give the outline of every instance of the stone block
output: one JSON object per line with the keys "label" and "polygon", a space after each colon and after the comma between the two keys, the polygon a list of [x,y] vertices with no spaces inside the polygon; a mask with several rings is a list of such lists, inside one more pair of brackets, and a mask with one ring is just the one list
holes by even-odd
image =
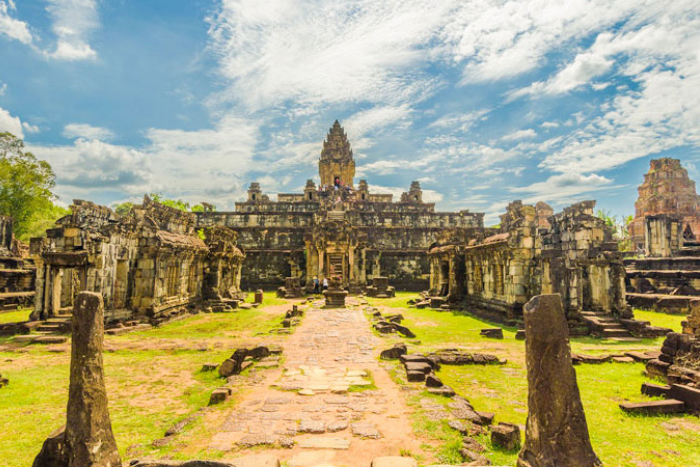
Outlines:
{"label": "stone block", "polygon": [[625,412],[649,415],[664,414],[681,413],[685,411],[685,404],[681,401],[673,399],[664,400],[633,403],[622,403],[618,406]]}
{"label": "stone block", "polygon": [[491,427],[491,440],[493,445],[497,446],[509,451],[513,451],[519,448],[521,443],[520,434],[520,430],[517,425],[503,422]]}

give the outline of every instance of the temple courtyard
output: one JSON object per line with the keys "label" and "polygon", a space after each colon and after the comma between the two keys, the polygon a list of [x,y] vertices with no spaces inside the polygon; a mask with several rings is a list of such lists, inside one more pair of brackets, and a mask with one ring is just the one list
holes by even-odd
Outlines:
{"label": "temple courtyard", "polygon": [[[189,314],[155,328],[105,335],[104,370],[113,431],[123,463],[150,458],[179,460],[208,459],[244,466],[300,466],[367,466],[379,456],[401,456],[415,459],[419,465],[468,465],[466,456],[477,454],[477,465],[514,466],[520,449],[495,445],[485,425],[516,424],[524,433],[528,407],[524,341],[516,339],[516,329],[491,323],[464,312],[410,306],[420,297],[417,293],[399,292],[395,298],[347,297],[347,308],[325,309],[318,295],[309,299],[281,299],[267,292],[260,307],[239,309],[226,313]],[[619,403],[651,400],[639,392],[643,383],[655,381],[644,375],[644,364],[624,356],[657,352],[665,338],[633,339],[600,339],[589,337],[571,337],[571,351],[580,362],[575,369],[594,451],[605,465],[639,467],[700,465],[698,442],[700,422],[696,416],[679,414],[646,416],[628,414],[620,409]],[[30,465],[47,437],[64,423],[69,381],[71,343],[28,344],[9,337],[0,337],[3,376],[11,381],[0,393],[0,458],[9,467]],[[380,358],[380,353],[403,342],[409,355],[455,349],[465,354],[494,355],[498,360],[488,365],[441,365],[429,376],[442,382],[444,387],[409,381],[400,360]],[[245,360],[241,373],[223,378],[217,369],[237,349],[265,346],[272,353]],[[684,316],[635,310],[635,317],[679,332]],[[416,337],[404,337],[399,333],[379,333],[373,325],[379,316],[402,315],[401,325]],[[0,323],[16,321],[25,311],[0,313]],[[502,329],[503,340],[480,335],[482,329]],[[290,325],[282,321],[295,304],[299,314]]]}

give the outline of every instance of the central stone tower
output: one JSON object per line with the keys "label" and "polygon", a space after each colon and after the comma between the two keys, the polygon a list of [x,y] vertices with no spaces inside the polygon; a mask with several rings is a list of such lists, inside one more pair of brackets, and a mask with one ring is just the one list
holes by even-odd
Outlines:
{"label": "central stone tower", "polygon": [[330,130],[324,143],[319,164],[319,172],[322,186],[331,186],[335,184],[337,179],[342,185],[353,187],[354,183],[355,169],[355,162],[353,158],[353,154],[346,134],[337,119]]}

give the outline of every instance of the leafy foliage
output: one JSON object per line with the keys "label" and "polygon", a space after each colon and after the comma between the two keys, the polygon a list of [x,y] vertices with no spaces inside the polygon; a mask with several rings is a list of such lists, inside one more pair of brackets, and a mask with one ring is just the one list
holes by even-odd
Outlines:
{"label": "leafy foliage", "polygon": [[24,142],[10,133],[0,133],[0,214],[12,217],[14,221],[14,234],[21,239],[26,239],[34,235],[40,235],[58,218],[66,214],[67,210],[53,204],[56,197],[52,191],[55,185],[55,175],[49,163],[38,159],[30,152],[24,150]]}
{"label": "leafy foliage", "polygon": [[[200,204],[192,206],[187,202],[180,199],[170,199],[165,197],[160,193],[153,192],[148,194],[149,198],[158,203],[186,212],[204,212],[204,206]],[[125,202],[117,205],[114,211],[123,216],[131,212],[133,208],[134,204],[130,202]],[[214,211],[215,207],[213,207]]]}
{"label": "leafy foliage", "polygon": [[600,209],[596,212],[596,216],[605,221],[606,225],[610,227],[613,231],[614,236],[618,243],[618,249],[621,251],[629,251],[631,247],[631,243],[629,239],[629,226],[634,217],[630,215],[618,218],[618,216],[611,216],[609,211]]}

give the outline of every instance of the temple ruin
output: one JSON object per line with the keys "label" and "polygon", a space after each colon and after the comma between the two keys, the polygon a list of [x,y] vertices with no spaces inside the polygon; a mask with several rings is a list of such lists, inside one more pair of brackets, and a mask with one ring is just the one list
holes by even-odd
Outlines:
{"label": "temple ruin", "polygon": [[220,303],[227,300],[234,301],[240,298],[239,282],[244,254],[237,246],[237,234],[229,229],[216,226],[196,232],[196,215],[157,203],[145,196],[143,204],[134,206],[128,215],[120,216],[107,207],[76,199],[71,207],[71,214],[57,221],[55,228],[48,230],[46,238],[31,239],[31,254],[37,267],[36,297],[32,320],[45,319],[70,313],[77,295],[81,291],[97,292],[104,298],[105,318],[108,322],[137,318],[159,321],[180,313],[204,300]]}
{"label": "temple ruin", "polygon": [[34,296],[34,290],[35,270],[29,258],[25,246],[13,236],[13,219],[0,215],[0,310],[11,309],[31,304]]}
{"label": "temple ruin", "polygon": [[630,316],[625,300],[624,268],[622,258],[612,237],[612,232],[603,220],[593,215],[594,201],[586,201],[572,205],[559,214],[549,217],[546,222],[538,221],[536,207],[516,201],[509,205],[498,229],[487,229],[467,243],[456,243],[434,246],[429,253],[432,271],[430,294],[446,297],[448,301],[463,304],[469,309],[498,321],[522,319],[522,308],[534,295],[559,293],[562,297],[567,318],[571,320],[581,320],[583,311],[599,311],[624,317]]}
{"label": "temple ruin", "polygon": [[695,182],[689,179],[686,169],[682,167],[679,159],[663,158],[650,161],[650,171],[644,175],[644,182],[638,187],[639,197],[635,204],[635,217],[629,227],[629,234],[631,242],[635,249],[645,249],[645,234],[647,227],[645,221],[648,216],[669,215],[679,218],[682,223],[681,227],[684,238],[689,241],[696,241],[700,232],[700,198],[696,191]]}
{"label": "temple ruin", "polygon": [[436,212],[434,203],[425,202],[420,184],[415,181],[396,203],[392,195],[373,193],[364,179],[355,184],[355,163],[350,143],[339,122],[335,121],[323,145],[319,162],[320,187],[309,179],[302,194],[278,194],[276,202],[263,193],[258,183],[251,183],[246,201],[237,203],[234,212],[198,212],[198,225],[204,227],[220,225],[238,232],[240,245],[246,252],[241,282],[242,288],[274,290],[284,285],[286,277],[297,277],[308,292],[312,289],[313,277],[340,277],[342,286],[356,293],[365,291],[375,277],[387,277],[396,290],[420,291],[428,287],[430,272],[427,251],[434,242],[465,241],[483,229],[483,214],[466,212]]}

